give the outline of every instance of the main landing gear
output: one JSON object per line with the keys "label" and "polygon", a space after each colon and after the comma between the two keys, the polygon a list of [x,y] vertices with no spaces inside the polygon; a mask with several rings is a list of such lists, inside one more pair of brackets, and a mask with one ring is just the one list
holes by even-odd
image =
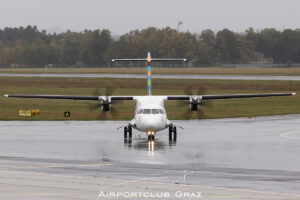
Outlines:
{"label": "main landing gear", "polygon": [[171,140],[176,141],[177,139],[177,130],[176,126],[173,126],[173,125],[169,127],[169,141],[173,141]]}
{"label": "main landing gear", "polygon": [[128,126],[125,126],[124,129],[124,144],[131,146],[132,140],[132,128],[129,124]]}
{"label": "main landing gear", "polygon": [[126,138],[131,139],[132,139],[132,127],[130,126],[126,126],[128,127],[124,127],[124,139],[128,139]]}

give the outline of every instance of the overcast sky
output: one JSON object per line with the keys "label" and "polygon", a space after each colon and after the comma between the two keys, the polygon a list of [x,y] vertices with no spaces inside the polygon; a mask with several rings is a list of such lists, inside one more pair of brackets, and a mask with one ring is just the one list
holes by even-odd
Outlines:
{"label": "overcast sky", "polygon": [[41,29],[63,31],[67,29],[74,31],[81,31],[85,29],[110,29],[113,35],[120,35],[134,29],[140,29],[152,26],[160,28],[168,26],[173,28],[177,28],[177,22],[182,20],[183,24],[180,28],[182,31],[199,32],[205,29],[211,29],[216,31],[227,28],[236,32],[241,32],[252,26],[255,30],[269,27],[273,27],[281,30],[284,28],[300,28],[300,0],[0,0],[0,28],[31,25],[36,25]]}

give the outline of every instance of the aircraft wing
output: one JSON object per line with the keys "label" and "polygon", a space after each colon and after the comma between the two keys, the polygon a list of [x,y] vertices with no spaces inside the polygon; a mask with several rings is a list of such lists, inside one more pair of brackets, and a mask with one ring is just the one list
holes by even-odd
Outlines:
{"label": "aircraft wing", "polygon": [[[6,94],[5,97],[23,98],[32,98],[49,99],[57,99],[74,100],[100,100],[107,99],[107,97],[105,96],[82,96],[64,95],[35,95],[17,94]],[[118,101],[123,100],[133,100],[133,96],[109,96],[110,98],[110,100],[114,100]]]}
{"label": "aircraft wing", "polygon": [[[218,95],[209,95],[189,96],[185,95],[179,96],[167,96],[167,100],[190,100],[191,97],[199,98],[199,96],[201,100],[206,100],[223,99],[244,98],[264,97],[283,96],[293,96],[297,94],[295,93],[263,93],[259,94],[238,94]],[[6,94],[5,97],[24,98],[30,98],[51,99],[55,99],[76,100],[98,100],[107,99],[107,97],[105,96],[84,96],[64,95],[44,95],[12,94]],[[109,96],[111,100],[117,100],[115,101],[126,100],[132,100],[135,98],[132,96]]]}
{"label": "aircraft wing", "polygon": [[263,93],[259,94],[237,94],[219,95],[208,95],[190,96],[169,96],[168,95],[167,100],[189,100],[194,97],[196,98],[200,98],[202,100],[208,100],[221,99],[225,99],[242,98],[248,98],[261,97],[265,97],[282,96],[293,96],[297,94],[295,93]]}

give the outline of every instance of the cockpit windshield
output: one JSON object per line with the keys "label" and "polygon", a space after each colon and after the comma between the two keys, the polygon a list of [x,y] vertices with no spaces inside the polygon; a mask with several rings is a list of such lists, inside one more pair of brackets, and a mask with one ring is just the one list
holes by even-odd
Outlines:
{"label": "cockpit windshield", "polygon": [[139,109],[137,112],[137,114],[165,114],[164,110],[162,109]]}
{"label": "cockpit windshield", "polygon": [[159,109],[152,109],[152,114],[160,114]]}
{"label": "cockpit windshield", "polygon": [[151,114],[151,109],[143,109],[143,114]]}

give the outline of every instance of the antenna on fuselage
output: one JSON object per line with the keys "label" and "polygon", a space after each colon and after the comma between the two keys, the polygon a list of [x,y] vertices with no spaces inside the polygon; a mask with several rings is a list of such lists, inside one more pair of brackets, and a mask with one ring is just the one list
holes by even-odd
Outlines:
{"label": "antenna on fuselage", "polygon": [[145,58],[139,59],[112,59],[112,62],[121,61],[146,61],[147,63],[147,85],[148,95],[151,96],[152,94],[152,70],[151,65],[152,61],[182,61],[186,62],[187,60],[188,59],[180,58],[151,58],[151,54],[152,53],[148,52],[146,60]]}

